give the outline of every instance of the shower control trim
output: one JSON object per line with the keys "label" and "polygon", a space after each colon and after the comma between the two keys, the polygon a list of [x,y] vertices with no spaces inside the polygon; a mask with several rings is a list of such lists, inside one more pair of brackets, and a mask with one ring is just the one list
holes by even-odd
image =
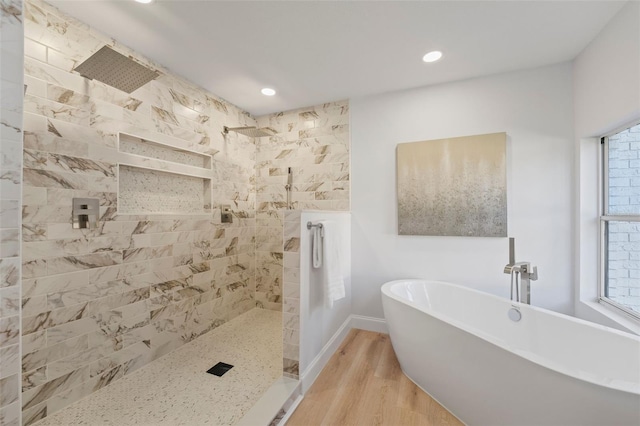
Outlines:
{"label": "shower control trim", "polygon": [[232,216],[230,205],[222,205],[221,208],[221,223],[232,223],[233,221],[233,214]]}
{"label": "shower control trim", "polygon": [[72,203],[72,227],[75,229],[95,229],[97,226],[99,214],[99,199],[95,198],[73,198]]}

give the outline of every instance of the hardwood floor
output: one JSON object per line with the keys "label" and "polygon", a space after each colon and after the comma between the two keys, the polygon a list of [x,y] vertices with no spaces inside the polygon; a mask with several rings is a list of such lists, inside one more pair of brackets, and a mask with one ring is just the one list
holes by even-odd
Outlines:
{"label": "hardwood floor", "polygon": [[353,329],[325,367],[289,420],[286,426],[339,425],[462,425],[462,423],[414,384],[402,373],[394,352],[388,335]]}

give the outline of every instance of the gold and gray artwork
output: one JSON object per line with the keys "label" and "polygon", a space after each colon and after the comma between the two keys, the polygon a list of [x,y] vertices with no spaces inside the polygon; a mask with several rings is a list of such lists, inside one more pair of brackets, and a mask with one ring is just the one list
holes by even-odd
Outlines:
{"label": "gold and gray artwork", "polygon": [[506,133],[490,134],[397,144],[397,157],[398,235],[456,236],[507,237],[506,153]]}

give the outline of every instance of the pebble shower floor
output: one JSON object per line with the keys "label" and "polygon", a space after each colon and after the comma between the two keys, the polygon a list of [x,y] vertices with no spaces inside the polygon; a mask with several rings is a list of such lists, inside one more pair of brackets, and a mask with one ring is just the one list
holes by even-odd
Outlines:
{"label": "pebble shower floor", "polygon": [[[129,375],[52,415],[33,425],[39,426],[78,425],[233,425],[243,416],[282,373],[282,313],[256,308],[236,318]],[[221,378],[207,373],[208,368],[220,361],[230,363],[235,366]]]}

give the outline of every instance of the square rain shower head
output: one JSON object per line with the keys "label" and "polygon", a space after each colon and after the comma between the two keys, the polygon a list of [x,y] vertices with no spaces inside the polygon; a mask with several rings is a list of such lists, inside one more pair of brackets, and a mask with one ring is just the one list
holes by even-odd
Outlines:
{"label": "square rain shower head", "polygon": [[160,74],[119,53],[107,46],[103,47],[74,69],[85,78],[94,79],[125,92],[130,93],[152,80],[158,77]]}

